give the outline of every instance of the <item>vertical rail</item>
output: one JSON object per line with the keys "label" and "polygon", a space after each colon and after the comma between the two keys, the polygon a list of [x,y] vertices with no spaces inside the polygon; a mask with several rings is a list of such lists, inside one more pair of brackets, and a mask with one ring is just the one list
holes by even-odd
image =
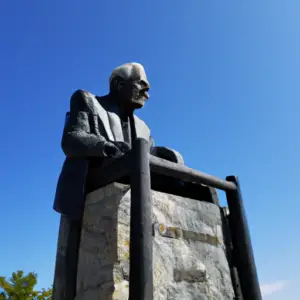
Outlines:
{"label": "vertical rail", "polygon": [[66,266],[65,275],[66,273],[65,291],[64,300],[74,300],[76,295],[77,275],[77,269],[79,252],[79,248],[81,232],[81,219],[74,221],[69,219],[70,225],[68,236],[67,248],[66,253],[66,258],[65,256],[66,261],[65,268]]}
{"label": "vertical rail", "polygon": [[[68,224],[67,243],[66,254],[64,258],[66,260],[63,262],[56,262],[56,264],[63,263],[64,270],[62,271],[64,276],[65,276],[65,280],[63,285],[64,292],[63,290],[60,294],[56,294],[55,287],[54,285],[53,290],[53,300],[74,300],[76,296],[77,274],[77,270],[79,250],[81,231],[81,218],[78,220],[72,220],[67,217],[65,217]],[[65,122],[64,126],[66,127],[68,121],[70,117],[70,112],[67,112],[65,116]],[[64,297],[61,299],[58,297]]]}
{"label": "vertical rail", "polygon": [[129,292],[129,300],[153,300],[153,279],[152,256],[152,205],[150,180],[149,149],[148,142],[143,139],[137,139],[134,143],[132,152],[131,187],[131,208],[130,231],[130,269]]}
{"label": "vertical rail", "polygon": [[242,199],[238,178],[234,176],[228,176],[225,180],[235,183],[238,188],[234,191],[227,191],[226,194],[230,213],[229,222],[232,237],[233,249],[234,253],[233,254],[235,265],[236,265],[239,277],[244,300],[262,300],[260,288],[257,273],[251,241],[249,230]]}
{"label": "vertical rail", "polygon": [[237,269],[234,263],[233,251],[232,240],[230,229],[229,220],[229,210],[226,208],[228,207],[224,207],[220,209],[222,218],[222,221],[224,225],[223,228],[223,233],[226,249],[226,253],[227,259],[229,263],[230,269],[231,278],[235,296],[234,300],[243,300],[243,296],[240,284],[240,282],[238,274]]}

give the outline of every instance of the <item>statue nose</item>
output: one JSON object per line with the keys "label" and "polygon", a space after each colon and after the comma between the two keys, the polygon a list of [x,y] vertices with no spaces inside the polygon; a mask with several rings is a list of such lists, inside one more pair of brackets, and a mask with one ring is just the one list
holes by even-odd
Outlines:
{"label": "statue nose", "polygon": [[149,91],[144,91],[144,94],[147,100],[148,98],[149,100],[150,96],[148,92]]}

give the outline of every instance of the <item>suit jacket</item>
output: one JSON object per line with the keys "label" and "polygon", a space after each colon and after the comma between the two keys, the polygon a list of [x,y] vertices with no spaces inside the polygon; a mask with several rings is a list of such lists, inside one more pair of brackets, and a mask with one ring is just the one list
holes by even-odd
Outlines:
{"label": "suit jacket", "polygon": [[[54,210],[69,217],[74,220],[78,220],[80,218],[84,208],[85,188],[86,178],[88,170],[89,159],[97,157],[106,157],[103,148],[103,144],[107,141],[124,141],[119,108],[117,104],[113,102],[110,96],[98,97],[88,92],[82,90],[78,90],[72,95],[70,103],[70,112],[65,124],[62,141],[62,148],[66,156],[61,173],[58,180],[54,203]],[[149,129],[145,123],[134,115],[134,119],[136,130],[136,137],[143,138],[149,141],[149,151],[153,144]]]}

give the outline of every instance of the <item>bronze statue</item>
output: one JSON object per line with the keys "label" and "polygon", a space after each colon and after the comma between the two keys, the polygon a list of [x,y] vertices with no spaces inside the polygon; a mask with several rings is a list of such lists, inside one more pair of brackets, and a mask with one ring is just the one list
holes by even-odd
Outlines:
{"label": "bronze statue", "polygon": [[[73,300],[76,294],[78,257],[81,240],[82,220],[85,196],[87,192],[88,173],[90,178],[98,178],[92,174],[93,169],[99,170],[100,175],[106,162],[113,160],[122,156],[130,150],[135,139],[142,138],[149,142],[149,153],[177,164],[184,164],[182,156],[174,150],[164,147],[155,147],[149,129],[145,123],[134,115],[134,111],[143,107],[149,96],[148,92],[150,88],[143,66],[137,63],[128,63],[115,68],[110,77],[110,90],[108,95],[100,97],[79,89],[72,95],[70,103],[70,110],[67,114],[62,141],[62,148],[66,157],[58,182],[55,198],[54,209],[62,215],[61,220],[53,290],[53,299]],[[231,251],[235,250],[234,265],[230,271],[237,298],[243,294],[245,299],[261,299],[258,281],[253,256],[247,224],[238,181],[236,177],[232,176],[227,177],[226,181],[201,173],[195,174],[194,170],[169,163],[163,162],[173,173],[166,177],[165,169],[154,176],[149,172],[148,161],[144,160],[148,170],[144,172],[140,164],[131,174],[135,175],[137,169],[142,170],[137,176],[141,179],[142,173],[146,173],[146,181],[137,181],[137,185],[132,184],[132,202],[131,208],[138,208],[137,212],[132,210],[130,220],[139,220],[136,224],[131,223],[131,233],[130,242],[137,242],[130,245],[130,261],[135,263],[130,269],[132,275],[137,269],[134,279],[143,277],[142,281],[132,279],[130,291],[134,291],[136,286],[144,293],[146,283],[148,291],[143,299],[152,293],[153,281],[148,278],[152,277],[152,267],[145,271],[145,267],[152,265],[152,251],[148,251],[152,246],[152,215],[149,207],[153,204],[149,201],[151,189],[182,196],[189,199],[211,202],[218,205],[213,207],[208,221],[218,227],[224,219],[229,229],[222,246],[231,261]],[[226,191],[230,212],[230,217],[224,213],[218,219],[219,204],[215,189],[202,183],[211,185]],[[181,279],[182,274],[188,274],[188,281],[191,273],[186,273],[183,263],[181,273],[169,273]],[[196,232],[178,228],[177,229],[187,233],[187,237],[196,236]],[[185,227],[194,215],[187,215],[182,223]],[[145,188],[144,193],[134,193],[136,186]],[[201,244],[210,235],[201,232],[201,239]],[[161,160],[151,157],[150,167],[156,161],[162,162]],[[204,211],[198,210],[202,215],[210,211],[207,205]],[[141,142],[146,149],[148,145],[144,141],[136,141],[136,145]],[[218,236],[211,236],[210,239],[219,242]],[[140,203],[148,203],[148,210],[144,204],[143,211]],[[232,300],[231,284],[228,291]],[[189,210],[194,212],[194,203]],[[143,230],[137,231],[137,227],[143,227]],[[217,274],[222,274],[218,266]],[[103,220],[107,220],[107,216],[102,216]],[[170,239],[173,235],[164,235]],[[97,210],[96,218],[100,217]],[[111,272],[115,269],[112,263],[112,267]],[[139,248],[136,252],[131,250]],[[199,277],[196,272],[197,282]]]}
{"label": "bronze statue", "polygon": [[98,165],[106,159],[119,157],[131,149],[132,141],[138,137],[144,138],[149,141],[149,150],[151,154],[158,156],[177,163],[183,163],[183,159],[179,153],[165,147],[154,147],[153,140],[150,134],[150,130],[144,122],[134,115],[134,110],[142,108],[149,97],[148,93],[150,85],[147,79],[145,71],[142,65],[137,63],[128,63],[115,68],[110,77],[110,90],[108,95],[104,96],[96,96],[88,92],[81,90],[76,91],[71,97],[70,106],[70,111],[67,115],[62,141],[62,148],[66,157],[59,179],[57,187],[54,205],[55,210],[73,220],[78,220],[82,216],[85,193],[85,185],[88,168],[94,164]]}

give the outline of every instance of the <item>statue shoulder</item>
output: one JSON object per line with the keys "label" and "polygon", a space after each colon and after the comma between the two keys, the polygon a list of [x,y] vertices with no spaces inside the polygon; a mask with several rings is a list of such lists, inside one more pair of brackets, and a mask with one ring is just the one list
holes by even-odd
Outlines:
{"label": "statue shoulder", "polygon": [[78,89],[72,94],[70,102],[71,106],[77,106],[81,107],[82,105],[86,106],[93,106],[93,102],[96,100],[96,96],[89,92],[81,89]]}
{"label": "statue shoulder", "polygon": [[94,97],[96,96],[91,93],[87,91],[80,89],[77,90],[72,94],[71,99],[87,99],[93,97],[91,98],[96,98]]}

